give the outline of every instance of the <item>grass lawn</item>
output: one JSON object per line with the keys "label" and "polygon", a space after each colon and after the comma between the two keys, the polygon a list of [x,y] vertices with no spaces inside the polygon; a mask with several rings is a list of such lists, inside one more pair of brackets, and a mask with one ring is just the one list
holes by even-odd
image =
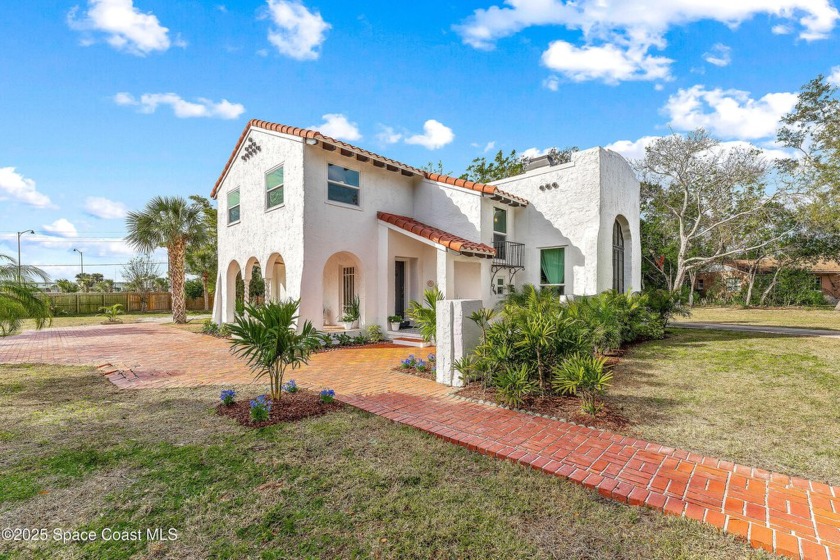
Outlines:
{"label": "grass lawn", "polygon": [[[98,325],[108,321],[106,317],[99,315],[82,315],[80,316],[58,316],[53,318],[50,326],[45,328],[69,327],[76,326]],[[153,313],[133,313],[120,315],[119,318],[122,323],[133,323],[154,320],[171,319],[172,315],[171,312],[161,313]],[[205,317],[209,317],[209,312],[191,312],[188,312],[187,320],[191,323],[202,324]],[[20,332],[35,329],[35,325],[34,321],[28,319],[23,321]]]}
{"label": "grass lawn", "polygon": [[213,414],[218,389],[118,391],[89,368],[0,365],[0,527],[41,527],[74,530],[177,528],[178,540],[167,542],[103,542],[63,545],[55,543],[26,544],[0,541],[0,558],[106,558],[151,557],[184,558],[662,558],[770,558],[702,524],[608,501],[576,485],[509,463],[472,453],[417,431],[348,408],[334,414],[255,431]]}
{"label": "grass lawn", "polygon": [[615,379],[608,396],[636,424],[629,429],[640,437],[659,443],[781,472],[840,484],[840,342],[836,339],[782,336],[765,334],[672,329],[666,340],[650,342],[631,347],[615,370]]}
{"label": "grass lawn", "polygon": [[739,307],[694,307],[691,316],[686,318],[680,317],[674,319],[678,322],[714,322],[750,325],[795,327],[840,330],[840,312],[836,312],[831,308],[773,308],[769,309],[755,308],[746,309]]}

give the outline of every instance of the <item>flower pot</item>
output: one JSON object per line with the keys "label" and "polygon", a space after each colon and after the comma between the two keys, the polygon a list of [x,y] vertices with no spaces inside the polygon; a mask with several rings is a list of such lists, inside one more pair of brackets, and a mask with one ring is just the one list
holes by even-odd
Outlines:
{"label": "flower pot", "polygon": [[352,322],[351,328],[353,328],[354,329],[359,327],[359,322],[360,321],[356,320]]}
{"label": "flower pot", "polygon": [[391,322],[390,325],[390,330],[393,331],[397,331],[401,328],[400,327],[401,322]]}
{"label": "flower pot", "polygon": [[346,321],[339,322],[345,330],[350,330],[353,328],[354,322]]}

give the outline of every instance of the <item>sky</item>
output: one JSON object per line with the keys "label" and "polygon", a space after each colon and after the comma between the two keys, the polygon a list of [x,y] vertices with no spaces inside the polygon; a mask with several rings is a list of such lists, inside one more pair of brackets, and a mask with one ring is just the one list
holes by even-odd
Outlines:
{"label": "sky", "polygon": [[534,155],[551,148],[606,146],[632,159],[643,156],[645,144],[659,136],[704,127],[728,145],[755,144],[771,159],[782,153],[773,141],[779,118],[792,109],[801,86],[821,73],[840,85],[840,11],[832,0],[466,0],[439,2],[254,0],[234,2],[159,0],[37,0],[0,3],[0,253],[17,256],[17,232],[32,229],[21,241],[23,263],[40,265],[54,278],[72,278],[79,270],[81,250],[86,270],[119,280],[121,265],[136,254],[123,240],[126,211],[141,208],[153,195],[209,195],[243,128],[251,118],[310,128],[415,166],[441,161],[446,170],[460,175],[473,158],[503,150]]}

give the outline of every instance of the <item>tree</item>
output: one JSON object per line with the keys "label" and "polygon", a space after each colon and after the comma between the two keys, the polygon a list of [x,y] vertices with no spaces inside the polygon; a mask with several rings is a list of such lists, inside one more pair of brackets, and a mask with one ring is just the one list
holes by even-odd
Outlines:
{"label": "tree", "polygon": [[489,163],[484,156],[476,157],[467,168],[465,173],[460,176],[460,178],[482,183],[487,183],[523,173],[524,166],[522,158],[518,156],[514,149],[506,157],[501,149],[492,160]]}
{"label": "tree", "polygon": [[[636,165],[642,179],[642,198],[646,200],[646,220],[655,214],[663,229],[676,237],[675,271],[671,291],[681,290],[689,273],[723,258],[741,254],[770,243],[770,239],[751,244],[743,233],[750,223],[767,210],[767,205],[782,198],[785,189],[779,188],[769,195],[765,184],[768,168],[759,150],[739,148],[725,149],[702,128],[684,135],[673,134],[656,140],[647,147],[645,158]],[[706,246],[702,252],[697,250],[702,244]]]}
{"label": "tree", "polygon": [[[806,193],[806,200],[802,207],[802,219],[812,237],[805,251],[813,258],[819,257],[840,260],[840,89],[829,83],[824,76],[819,75],[801,88],[795,108],[782,118],[777,137],[779,143],[796,151],[798,156],[780,162],[779,168],[785,178]],[[835,309],[840,311],[840,302]]]}
{"label": "tree", "polygon": [[133,211],[128,213],[126,242],[148,255],[160,246],[167,249],[169,265],[169,278],[171,285],[173,321],[178,324],[186,323],[186,310],[184,289],[185,275],[185,254],[189,243],[203,243],[206,234],[201,207],[181,197],[158,196],[150,200],[142,211]]}
{"label": "tree", "polygon": [[186,259],[187,272],[198,276],[201,281],[204,300],[204,311],[209,310],[209,294],[215,291],[210,289],[211,282],[215,283],[217,275],[218,260],[217,251],[217,212],[208,199],[197,195],[191,195],[190,200],[201,209],[201,214],[206,234],[203,242],[190,244],[187,248]]}
{"label": "tree", "polygon": [[47,325],[51,319],[50,301],[43,297],[40,290],[34,284],[35,280],[49,281],[48,275],[38,268],[30,266],[21,266],[19,277],[17,261],[11,257],[0,254],[0,336],[6,336],[12,334],[18,330],[23,319],[29,318],[34,319],[36,328],[40,329]]}
{"label": "tree", "polygon": [[54,287],[60,292],[63,293],[73,293],[79,291],[79,286],[75,283],[67,279],[59,279],[55,281]]}
{"label": "tree", "polygon": [[104,281],[104,276],[100,273],[80,273],[75,276],[78,285],[83,292],[88,292],[98,283]]}
{"label": "tree", "polygon": [[268,376],[270,383],[270,396],[272,400],[280,401],[285,372],[290,367],[294,369],[306,363],[314,350],[320,346],[321,338],[309,320],[305,321],[299,330],[297,327],[299,300],[290,300],[283,302],[270,302],[264,305],[245,304],[243,313],[236,315],[234,322],[228,325],[231,335],[231,353],[245,359],[257,378]]}
{"label": "tree", "polygon": [[126,283],[126,289],[130,291],[138,293],[140,297],[141,312],[145,312],[147,309],[149,293],[153,291],[155,287],[154,283],[159,274],[159,267],[153,263],[149,256],[138,256],[131,259],[123,268],[122,275]]}
{"label": "tree", "polygon": [[106,293],[112,293],[114,290],[114,280],[110,279],[105,279],[98,282],[93,286],[93,291],[97,292]]}

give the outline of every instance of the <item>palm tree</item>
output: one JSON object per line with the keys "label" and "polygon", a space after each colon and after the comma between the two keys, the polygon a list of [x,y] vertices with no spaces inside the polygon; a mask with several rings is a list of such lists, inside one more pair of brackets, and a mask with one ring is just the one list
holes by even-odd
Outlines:
{"label": "palm tree", "polygon": [[289,300],[282,302],[272,302],[262,305],[245,304],[244,312],[236,316],[234,322],[227,325],[232,336],[230,340],[232,353],[245,359],[257,378],[268,375],[270,383],[270,396],[272,400],[280,400],[284,376],[288,367],[294,369],[308,362],[312,352],[320,346],[322,339],[310,321],[305,321],[298,333],[297,327],[299,300]]}
{"label": "palm tree", "polygon": [[16,332],[20,327],[21,321],[25,318],[31,318],[35,320],[36,328],[40,329],[49,323],[51,319],[51,312],[48,300],[40,296],[41,292],[32,282],[37,278],[47,282],[48,275],[36,267],[28,266],[21,266],[19,270],[17,263],[12,257],[0,254],[0,336],[5,336]]}
{"label": "palm tree", "polygon": [[205,235],[201,209],[182,197],[157,196],[150,200],[142,211],[129,213],[126,221],[128,232],[125,240],[138,250],[148,254],[160,247],[165,247],[168,253],[169,269],[169,277],[171,286],[173,321],[181,324],[186,323],[186,312],[184,286],[185,278],[185,253],[188,244],[201,241]]}

